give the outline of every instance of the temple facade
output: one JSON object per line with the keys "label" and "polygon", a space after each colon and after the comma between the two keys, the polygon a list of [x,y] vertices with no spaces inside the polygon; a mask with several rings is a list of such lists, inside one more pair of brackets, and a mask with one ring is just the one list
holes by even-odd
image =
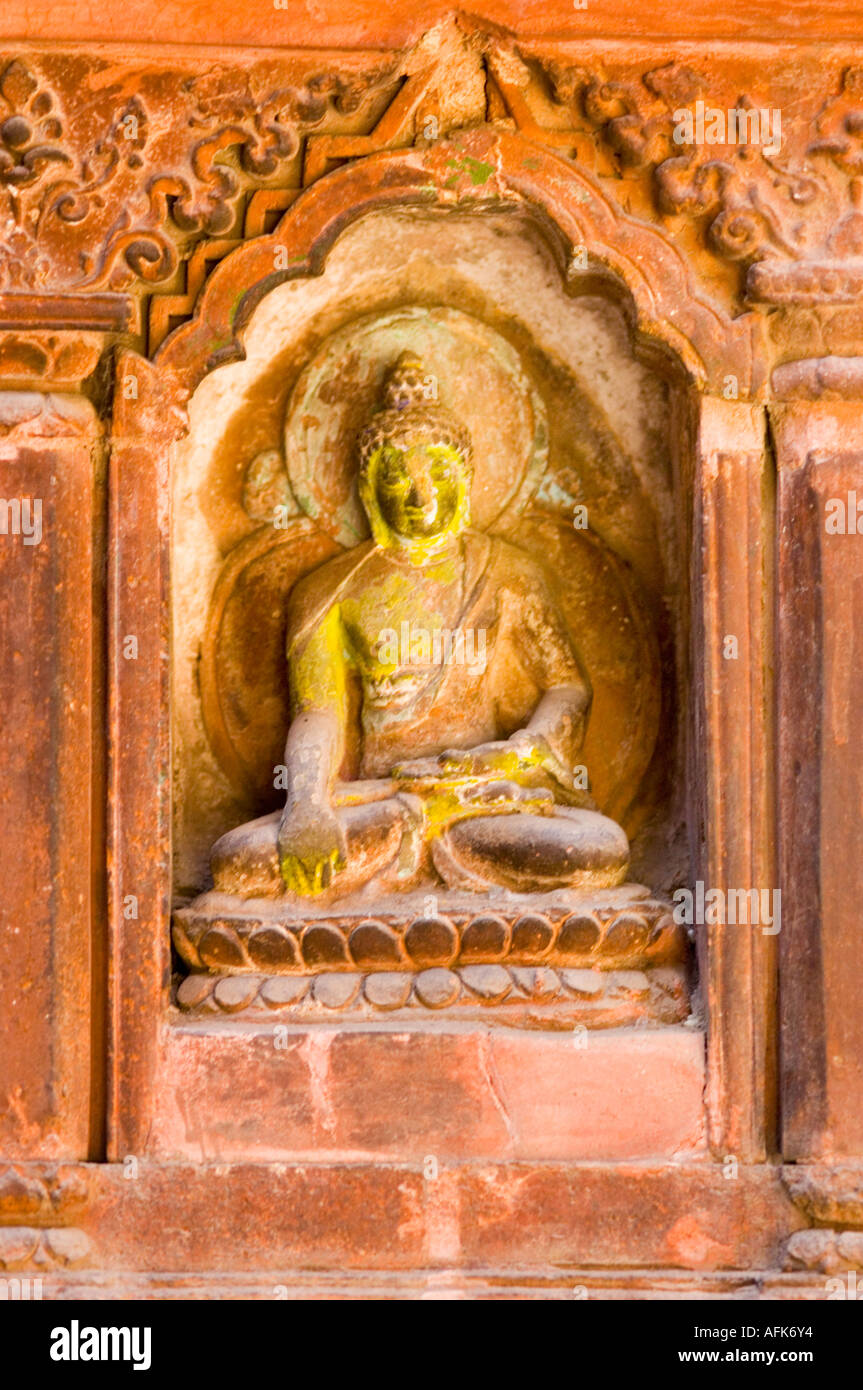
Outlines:
{"label": "temple facade", "polygon": [[[216,1297],[330,1296],[581,1297],[826,1297],[828,1279],[863,1270],[863,964],[855,904],[863,870],[863,49],[849,7],[724,17],[700,0],[669,38],[660,8],[489,5],[469,16],[432,3],[391,16],[363,2],[298,11],[128,3],[103,19],[11,0],[0,19],[0,834],[3,856],[0,1046],[0,1274],[44,1279],[53,1298],[152,1297],[181,1284]],[[163,1215],[181,1203],[182,1233]]]}

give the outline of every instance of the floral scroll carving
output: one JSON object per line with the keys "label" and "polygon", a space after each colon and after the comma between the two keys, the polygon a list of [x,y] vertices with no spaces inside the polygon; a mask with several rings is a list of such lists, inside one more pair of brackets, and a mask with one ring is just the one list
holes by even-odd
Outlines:
{"label": "floral scroll carving", "polygon": [[[119,74],[115,81],[105,81],[102,62],[75,58],[79,78],[96,92],[87,129],[72,129],[57,91],[71,82],[72,63],[65,69],[51,57],[27,65],[16,57],[0,72],[0,190],[7,232],[0,255],[0,287],[21,290],[56,288],[127,290],[137,283],[167,286],[195,245],[236,227],[242,236],[244,208],[250,194],[278,178],[281,184],[298,182],[289,167],[296,159],[303,136],[329,118],[350,118],[374,97],[392,65],[384,61],[362,71],[312,73],[296,84],[263,86],[246,70],[218,67],[187,76],[171,94],[171,128],[164,130],[163,92],[158,79]],[[65,105],[82,125],[80,101]],[[60,75],[56,83],[48,70],[53,62]]]}
{"label": "floral scroll carving", "polygon": [[[579,111],[624,170],[643,172],[648,176],[654,204],[660,213],[704,222],[707,247],[722,259],[750,263],[769,255],[798,256],[794,222],[801,208],[811,203],[822,190],[813,175],[790,167],[785,155],[772,154],[762,147],[747,144],[734,149],[718,144],[688,144],[675,142],[676,112],[690,108],[698,100],[712,101],[710,78],[686,65],[674,62],[644,73],[637,81],[610,80],[602,75],[551,64],[547,74],[556,100]],[[751,110],[759,104],[744,93],[730,103],[735,110]]]}
{"label": "floral scroll carving", "polygon": [[[515,131],[530,143],[546,146],[589,175],[621,208],[658,226],[738,314],[748,301],[791,305],[800,291],[811,305],[856,302],[861,282],[858,179],[863,171],[863,72],[813,52],[800,82],[756,63],[729,65],[720,57],[683,55],[647,70],[625,53],[599,56],[564,43],[532,48],[465,18],[444,23],[405,52],[330,55],[324,67],[313,53],[141,66],[131,57],[49,51],[0,57],[0,289],[41,293],[73,290],[128,293],[150,304],[142,330],[151,354],[178,323],[188,318],[211,268],[243,241],[269,232],[305,186],[341,165],[387,150],[425,145],[484,126]],[[782,144],[678,144],[675,114],[698,103],[741,112],[783,108]]]}

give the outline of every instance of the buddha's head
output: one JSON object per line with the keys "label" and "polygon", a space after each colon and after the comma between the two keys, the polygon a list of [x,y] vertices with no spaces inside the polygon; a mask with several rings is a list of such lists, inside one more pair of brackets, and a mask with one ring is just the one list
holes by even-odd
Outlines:
{"label": "buddha's head", "polygon": [[360,464],[359,493],[376,542],[383,547],[401,549],[418,563],[448,545],[468,524],[471,475],[471,445],[467,430],[431,397],[430,386],[434,380],[416,355],[405,351],[390,370],[385,381],[383,408],[375,414],[359,436]]}

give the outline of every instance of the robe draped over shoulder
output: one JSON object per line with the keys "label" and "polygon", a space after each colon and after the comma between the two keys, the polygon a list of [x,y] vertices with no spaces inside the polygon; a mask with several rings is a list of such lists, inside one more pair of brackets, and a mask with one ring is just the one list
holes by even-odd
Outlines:
{"label": "robe draped over shoulder", "polygon": [[[468,530],[463,535],[464,600],[452,637],[451,650],[461,654],[444,662],[411,705],[396,712],[372,711],[361,704],[356,712],[362,737],[361,776],[385,777],[400,760],[431,755],[449,747],[467,747],[514,733],[530,716],[543,692],[555,686],[577,685],[589,692],[589,685],[547,575],[536,560],[511,542]],[[294,709],[313,707],[317,699],[338,686],[334,672],[323,669],[299,691],[295,672],[313,656],[311,645],[334,616],[342,599],[362,581],[362,570],[378,547],[369,540],[327,562],[297,584],[289,603],[287,648]],[[321,643],[321,657],[313,659],[324,668],[328,662],[350,664],[343,645]],[[349,717],[349,702],[345,700],[343,713]]]}

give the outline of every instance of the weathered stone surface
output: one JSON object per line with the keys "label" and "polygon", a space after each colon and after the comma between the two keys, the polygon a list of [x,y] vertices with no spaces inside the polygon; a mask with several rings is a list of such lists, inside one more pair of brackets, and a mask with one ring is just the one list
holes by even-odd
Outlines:
{"label": "weathered stone surface", "polygon": [[347,965],[349,961],[348,950],[343,935],[334,927],[324,925],[308,926],[302,936],[302,953],[305,964],[312,967],[323,965],[331,967]]}
{"label": "weathered stone surface", "polygon": [[235,976],[219,980],[216,984],[214,990],[214,998],[219,1007],[229,1013],[241,1010],[253,999],[257,992],[259,982],[257,978],[249,976]]}
{"label": "weathered stone surface", "polygon": [[603,954],[611,956],[621,955],[625,957],[636,953],[647,944],[648,930],[642,918],[634,915],[621,914],[611,925],[605,935],[602,945]]}
{"label": "weathered stone surface", "polygon": [[[190,1020],[218,1013],[223,995],[216,987],[226,980],[230,1012],[250,1020],[260,1019],[277,1007],[288,1024],[303,1025],[321,1020],[320,1005],[340,1008],[346,1023],[376,1023],[388,1012],[410,1026],[430,1019],[432,1011],[446,1010],[447,1022],[533,1030],[608,1029],[635,1026],[671,1025],[683,1022],[689,1014],[686,978],[681,968],[650,972],[650,977],[637,972],[557,972],[550,968],[463,966],[443,972],[443,980],[423,980],[430,972],[404,970],[328,972],[322,979],[320,994],[309,977],[290,974],[265,977],[231,974],[227,976],[196,974],[191,987],[178,986],[177,1005]],[[565,986],[560,975],[585,976],[593,983],[582,989]],[[240,978],[251,983],[247,990],[235,985]]]}
{"label": "weathered stone surface", "polygon": [[455,959],[458,947],[458,937],[452,924],[443,918],[426,918],[412,923],[405,935],[405,948],[411,960],[418,966],[429,965],[445,965]]}
{"label": "weathered stone surface", "polygon": [[359,992],[361,982],[359,977],[348,974],[325,973],[316,977],[313,983],[313,992],[315,1000],[330,1009],[341,1009],[350,1004],[356,997]]}
{"label": "weathered stone surface", "polygon": [[428,1008],[439,1008],[454,1001],[459,995],[461,988],[459,977],[452,971],[440,968],[433,968],[421,972],[417,978],[415,987],[419,998]]}
{"label": "weathered stone surface", "polygon": [[246,956],[241,946],[230,930],[217,924],[209,928],[199,944],[199,952],[202,963],[208,967],[216,969],[227,967],[242,966],[246,964]]}
{"label": "weathered stone surface", "polygon": [[[175,1280],[200,1278],[200,1270],[312,1270],[509,1269],[527,1266],[534,1276],[563,1260],[573,1269],[615,1270],[624,1288],[628,1271],[662,1270],[740,1271],[777,1268],[783,1245],[800,1221],[769,1165],[741,1166],[737,1181],[728,1182],[718,1165],[652,1162],[612,1164],[536,1163],[530,1167],[489,1160],[481,1164],[440,1161],[436,1180],[424,1177],[422,1159],[390,1165],[352,1155],[348,1162],[225,1163],[215,1192],[212,1166],[188,1162],[143,1165],[136,1183],[125,1180],[121,1164],[92,1169],[91,1221],[99,1233],[99,1269],[111,1273],[157,1271]],[[179,1185],[183,1192],[189,1228],[183,1246],[164,1241],[164,1216]],[[268,1210],[269,1220],[238,1229],[236,1210]]]}
{"label": "weathered stone surface", "polygon": [[614,992],[618,990],[639,995],[646,995],[650,988],[648,979],[644,972],[636,971],[614,971],[613,976],[614,982],[612,988]]}
{"label": "weathered stone surface", "polygon": [[412,977],[406,973],[391,971],[389,972],[376,972],[366,977],[364,984],[364,992],[369,1002],[381,1008],[388,1009],[403,1007],[410,997],[412,985]]}
{"label": "weathered stone surface", "polygon": [[783,1180],[793,1200],[810,1221],[823,1225],[844,1226],[863,1228],[863,1165],[856,1163],[839,1163],[814,1165],[798,1164],[786,1166],[783,1171]]}
{"label": "weathered stone surface", "polygon": [[602,975],[596,971],[568,969],[560,970],[560,976],[566,988],[575,994],[585,997],[592,997],[599,993],[603,987]]}
{"label": "weathered stone surface", "polygon": [[506,954],[510,939],[510,927],[500,916],[478,916],[468,924],[462,935],[461,956],[465,961],[476,960],[494,960]]}
{"label": "weathered stone surface", "polygon": [[[626,883],[612,890],[582,896],[582,913],[573,919],[561,911],[561,894],[509,895],[505,907],[492,917],[482,911],[473,893],[451,889],[434,896],[440,912],[430,923],[415,893],[381,899],[381,920],[369,919],[352,904],[338,910],[313,902],[276,899],[266,905],[262,921],[260,900],[251,910],[239,895],[210,892],[201,895],[192,906],[173,913],[173,942],[181,958],[196,971],[202,969],[201,947],[209,954],[208,932],[217,930],[217,952],[224,955],[231,969],[254,971],[251,955],[258,938],[273,944],[271,971],[305,973],[309,968],[289,945],[313,927],[318,934],[308,939],[314,967],[323,953],[348,969],[368,970],[413,964],[404,943],[409,938],[415,952],[436,951],[452,967],[485,958],[486,962],[539,961],[589,966],[608,954],[603,944],[607,933],[619,919],[614,910],[630,904],[626,917],[637,929],[633,948],[611,952],[615,965],[636,968],[679,964],[687,955],[686,931],[672,919],[665,902],[647,899],[643,887]],[[533,951],[523,935],[521,951],[513,950],[512,929],[525,917],[522,906],[531,899],[549,909]],[[578,922],[578,937],[569,931],[572,920]],[[554,940],[548,948],[548,928]]]}
{"label": "weathered stone surface", "polygon": [[546,918],[540,915],[524,915],[515,924],[512,931],[512,952],[514,956],[524,955],[537,959],[550,949],[554,934],[551,924]]}
{"label": "weathered stone surface", "polygon": [[[689,1028],[616,1029],[578,1034],[435,1027],[367,1024],[342,1032],[334,1021],[295,1027],[274,1046],[277,1013],[228,1036],[219,1036],[217,1021],[170,1029],[164,1060],[165,1101],[152,1141],[155,1156],[172,1159],[219,1155],[232,1161],[252,1156],[285,1160],[318,1150],[332,1159],[361,1151],[381,1159],[422,1159],[429,1154],[455,1161],[484,1157],[589,1159],[704,1156],[702,1093],[704,1078],[704,1036]],[[330,977],[318,976],[315,991]]]}
{"label": "weathered stone surface", "polygon": [[91,1250],[91,1242],[86,1233],[73,1227],[59,1228],[32,1228],[21,1226],[0,1229],[0,1269],[8,1271],[30,1270],[51,1271],[57,1266],[63,1267],[78,1266],[86,1262]]}
{"label": "weathered stone surface", "polygon": [[101,427],[91,403],[75,395],[2,390],[0,394],[0,677],[7,709],[0,723],[0,834],[3,880],[0,896],[0,930],[6,943],[0,963],[0,988],[6,1006],[0,1012],[0,1153],[10,1158],[26,1155],[86,1157],[91,1145],[91,1073],[102,1066],[90,1048],[101,1046],[104,946],[98,925],[105,870],[97,807],[104,801],[105,762],[98,651],[104,635],[104,592],[98,555],[103,478],[98,449]]}
{"label": "weathered stone surface", "polygon": [[560,929],[558,944],[561,953],[566,956],[572,954],[582,955],[593,950],[600,940],[601,930],[595,917],[575,914],[566,919]]}
{"label": "weathered stone surface", "polygon": [[43,1237],[46,1249],[52,1258],[62,1265],[75,1265],[85,1260],[91,1249],[91,1241],[85,1232],[74,1228],[56,1228],[47,1230]]}
{"label": "weathered stone surface", "polygon": [[863,681],[863,647],[858,636],[863,617],[863,559],[857,501],[863,494],[863,433],[858,402],[795,402],[774,410],[778,474],[779,537],[778,574],[780,878],[784,913],[778,943],[784,991],[781,999],[783,1151],[800,1164],[837,1163],[863,1155],[863,1016],[856,1004],[863,985],[863,961],[858,950],[858,901],[863,883],[863,721],[858,693]]}
{"label": "weathered stone surface", "polygon": [[[858,17],[843,3],[722,15],[706,0],[682,16],[673,42],[657,9],[502,6],[487,19],[323,1],[312,38],[302,7],[275,12],[275,49],[261,52],[259,22],[230,0],[219,14],[224,53],[214,68],[208,7],[161,6],[142,28],[140,0],[94,12],[10,0],[0,15],[0,202],[7,213],[0,255],[1,507],[40,490],[46,535],[31,552],[8,527],[0,536],[0,665],[12,705],[3,729],[4,997],[0,1115],[0,1195],[0,1260],[9,1270],[52,1270],[52,1296],[187,1289],[197,1270],[230,1296],[232,1271],[305,1271],[309,1288],[379,1274],[387,1295],[434,1276],[499,1297],[507,1268],[528,1268],[524,1288],[563,1290],[560,1271],[584,1268],[591,1294],[823,1297],[825,1275],[861,1268],[862,1045],[857,931],[860,800],[858,521],[863,334],[859,135],[863,105]],[[489,906],[470,920],[438,902],[401,918],[370,898],[348,920],[308,923],[302,958],[289,927],[252,902],[243,913],[175,924],[175,948],[190,969],[171,1004],[170,909],[206,884],[206,847],[238,821],[270,809],[287,697],[258,698],[284,657],[284,598],[301,576],[342,553],[334,499],[356,520],[357,498],[331,455],[281,468],[286,397],[329,333],[382,309],[472,314],[527,363],[549,424],[458,372],[480,470],[474,521],[512,532],[516,493],[481,477],[497,438],[530,438],[521,537],[559,579],[595,565],[603,583],[573,594],[570,621],[585,636],[595,707],[585,755],[596,800],[641,840],[648,882],[783,890],[784,921],[777,940],[746,925],[695,924],[697,963],[660,904]],[[701,99],[721,111],[782,110],[782,150],[674,141],[675,112]],[[660,1026],[659,995],[685,1013],[690,967],[706,1029]],[[576,1016],[614,1022],[615,1006],[646,1027],[544,1032]],[[97,415],[112,423],[111,483],[101,456]],[[623,775],[597,755],[609,742],[632,752]],[[492,1028],[482,1020],[521,1009],[530,1026]],[[823,510],[841,500],[845,530],[827,529]],[[60,1171],[54,1156],[115,1160]],[[170,61],[139,46],[185,40]],[[696,54],[682,39],[735,39]],[[575,499],[587,502],[587,532],[572,527]],[[268,522],[283,502],[295,538]],[[327,421],[306,410],[303,439]],[[405,1012],[375,1025],[373,1007]]]}
{"label": "weathered stone surface", "polygon": [[504,999],[513,986],[509,973],[501,967],[492,965],[464,967],[460,973],[463,981],[473,993],[491,1002]]}
{"label": "weathered stone surface", "polygon": [[308,978],[293,976],[280,976],[267,979],[261,987],[260,995],[264,1003],[269,1007],[275,1009],[281,1009],[297,1002],[304,997],[309,987],[310,982]]}
{"label": "weathered stone surface", "polygon": [[[674,32],[682,40],[695,41],[700,50],[704,40],[721,39],[741,46],[752,41],[856,40],[859,36],[859,12],[845,0],[833,0],[817,13],[797,1],[778,11],[760,4],[719,8],[711,0],[698,0],[675,18]],[[308,14],[289,9],[268,17],[276,28],[280,45],[355,48],[358,36],[373,37],[382,48],[398,48],[452,13],[448,0],[433,0],[425,6],[410,4],[383,13],[369,0],[351,0],[350,4],[321,3],[310,33]],[[514,0],[501,0],[485,11],[496,24],[515,30],[527,41],[606,39],[608,34],[649,43],[659,58],[669,45],[668,10],[656,0],[650,0],[635,13],[623,0],[613,0],[598,15],[589,9],[573,13],[569,0],[549,0],[539,9],[526,10]],[[172,44],[182,31],[185,43],[208,46],[213,42],[212,16],[206,8],[191,10],[174,0],[159,10],[148,27],[149,10],[144,0],[132,0],[121,9],[111,7],[75,12],[75,33],[85,42],[130,42],[146,33],[153,44]],[[58,40],[67,39],[71,20],[65,7],[55,0],[10,0],[4,8],[0,33],[11,39]],[[220,5],[221,44],[254,47],[261,43],[260,19],[237,0]],[[740,64],[753,50],[742,47],[732,52]]]}
{"label": "weathered stone surface", "polygon": [[247,947],[250,958],[256,967],[260,969],[288,964],[297,964],[300,960],[294,936],[276,926],[262,926],[257,928],[250,934]]}
{"label": "weathered stone surface", "polygon": [[190,974],[183,979],[178,987],[177,996],[178,1002],[183,1009],[191,1009],[202,1003],[211,993],[213,988],[212,979],[206,974]]}
{"label": "weathered stone surface", "polygon": [[351,957],[357,965],[372,968],[383,965],[404,963],[405,957],[397,934],[392,928],[381,922],[368,921],[361,923],[350,932],[349,944]]}

